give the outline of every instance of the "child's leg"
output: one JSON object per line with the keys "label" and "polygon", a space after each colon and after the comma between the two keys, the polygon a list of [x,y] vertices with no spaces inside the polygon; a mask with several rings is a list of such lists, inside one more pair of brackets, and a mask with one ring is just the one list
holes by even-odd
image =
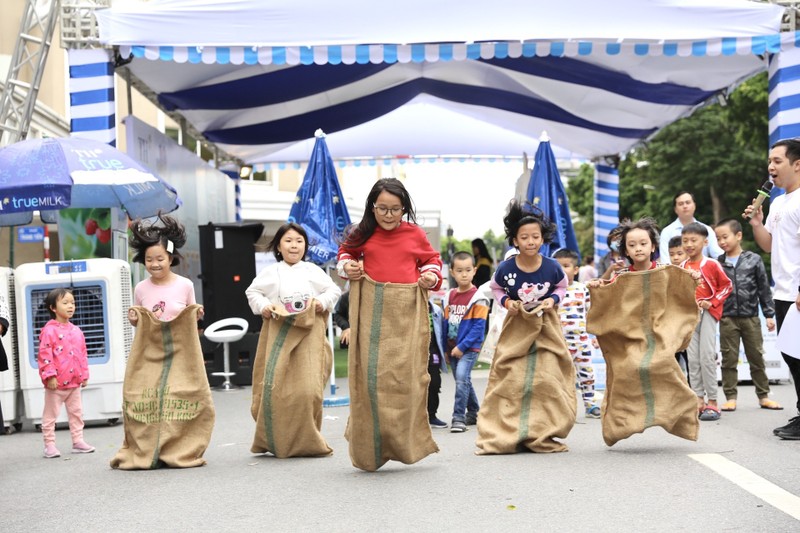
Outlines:
{"label": "child's leg", "polygon": [[63,391],[57,390],[52,390],[45,388],[44,408],[43,410],[41,428],[45,446],[50,444],[55,445],[55,425],[61,409],[64,399]]}
{"label": "child's leg", "polygon": [[587,348],[576,350],[572,360],[574,364],[579,387],[582,395],[584,406],[587,410],[597,406],[595,400],[595,383],[593,367],[591,364],[591,350]]}
{"label": "child's leg", "polygon": [[438,362],[434,363],[430,358],[428,368],[428,372],[430,376],[430,381],[428,389],[428,399],[427,403],[429,418],[434,418],[439,406],[439,396],[441,385],[441,370]]}
{"label": "child's leg", "polygon": [[79,443],[83,442],[83,431],[84,425],[82,407],[81,387],[77,387],[69,390],[66,396],[65,401],[69,421],[69,425],[73,444]]}
{"label": "child's leg", "polygon": [[745,356],[748,362],[751,376],[758,399],[766,398],[770,392],[769,382],[765,369],[762,331],[759,317],[739,318],[742,341],[745,352]]}
{"label": "child's leg", "polygon": [[[453,421],[466,422],[466,415],[471,394],[474,395],[474,390],[471,383],[471,371],[477,359],[478,353],[468,351],[459,358],[452,358],[453,362],[453,369],[456,385],[455,398],[453,416]],[[477,404],[477,399],[475,396],[475,401]]]}
{"label": "child's leg", "polygon": [[706,311],[702,315],[700,322],[699,355],[699,360],[701,368],[702,382],[702,386],[708,399],[708,405],[717,406],[717,390],[716,357],[716,341],[717,321],[711,314]]}
{"label": "child's leg", "polygon": [[737,400],[738,369],[740,337],[741,333],[739,319],[728,317],[723,317],[719,323],[720,341],[720,346],[722,355],[721,368],[723,391],[727,400]]}
{"label": "child's leg", "polygon": [[687,349],[687,360],[690,386],[698,398],[698,406],[701,410],[704,405],[705,392],[703,386],[699,354],[700,334],[701,321],[693,332],[691,340]]}

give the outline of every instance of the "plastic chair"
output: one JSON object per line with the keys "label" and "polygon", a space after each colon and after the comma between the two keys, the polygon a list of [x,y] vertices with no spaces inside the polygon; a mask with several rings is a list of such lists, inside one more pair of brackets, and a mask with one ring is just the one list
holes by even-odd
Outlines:
{"label": "plastic chair", "polygon": [[219,390],[230,391],[241,387],[232,383],[229,378],[236,373],[230,371],[229,350],[229,343],[239,341],[248,331],[249,325],[248,321],[242,318],[226,318],[215,322],[205,329],[204,334],[206,338],[213,342],[223,343],[224,349],[224,372],[213,372],[212,376],[224,376],[224,382],[219,386],[214,388]]}

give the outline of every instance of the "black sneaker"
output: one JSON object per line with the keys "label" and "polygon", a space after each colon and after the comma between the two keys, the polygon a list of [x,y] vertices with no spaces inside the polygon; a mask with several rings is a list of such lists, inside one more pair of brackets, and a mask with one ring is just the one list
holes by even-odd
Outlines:
{"label": "black sneaker", "polygon": [[468,426],[477,424],[477,414],[467,413],[466,418],[466,425]]}
{"label": "black sneaker", "polygon": [[790,419],[788,424],[774,429],[773,432],[774,435],[779,436],[779,432],[780,433],[793,427],[794,426],[800,425],[800,414]]}
{"label": "black sneaker", "polygon": [[451,430],[450,428],[451,433],[459,433],[467,431],[467,428],[465,422],[453,420],[451,424]]}
{"label": "black sneaker", "polygon": [[430,417],[429,420],[430,427],[439,429],[443,429],[448,427],[447,423],[439,419],[434,416],[435,417]]}

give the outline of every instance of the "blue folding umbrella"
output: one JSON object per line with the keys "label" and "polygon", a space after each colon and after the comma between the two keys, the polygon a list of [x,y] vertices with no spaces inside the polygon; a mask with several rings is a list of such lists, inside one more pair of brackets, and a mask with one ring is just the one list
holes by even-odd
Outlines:
{"label": "blue folding umbrella", "polygon": [[[290,212],[288,220],[302,225],[308,234],[309,242],[308,256],[311,261],[320,265],[331,264],[335,259],[338,251],[339,239],[344,229],[351,221],[339,184],[333,161],[328,150],[323,131],[318,129],[315,133],[316,139],[307,170]],[[331,396],[323,399],[323,406],[342,406],[349,405],[349,396],[336,397],[335,364],[331,370],[330,380]],[[328,339],[333,350],[333,324],[329,315],[328,328]]]}
{"label": "blue folding umbrella", "polygon": [[312,262],[323,265],[333,261],[336,257],[342,232],[351,221],[343,197],[336,173],[335,167],[327,146],[324,134],[319,129],[316,133],[316,139],[307,170],[290,212],[288,220],[302,225],[308,234],[309,240],[309,258]]}
{"label": "blue folding umbrella", "polygon": [[570,215],[567,196],[558,170],[555,157],[546,132],[543,132],[535,157],[534,166],[527,191],[527,200],[533,205],[538,207],[556,226],[557,230],[556,235],[552,243],[544,245],[539,252],[548,257],[561,248],[566,248],[579,252],[577,241]]}
{"label": "blue folding umbrella", "polygon": [[160,211],[166,213],[177,209],[181,204],[175,189],[124,153],[107,144],[83,138],[49,138],[25,140],[0,149],[0,226],[19,225],[30,223],[33,211],[40,211],[44,221],[55,222],[56,210],[67,208],[121,208],[132,218],[155,216]]}

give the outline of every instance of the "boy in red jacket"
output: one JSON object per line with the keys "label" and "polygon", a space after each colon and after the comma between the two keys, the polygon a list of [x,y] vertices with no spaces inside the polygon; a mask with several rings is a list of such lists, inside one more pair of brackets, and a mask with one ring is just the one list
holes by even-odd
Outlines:
{"label": "boy in red jacket", "polygon": [[682,246],[688,258],[680,265],[684,268],[699,272],[700,276],[696,290],[696,298],[700,312],[700,319],[687,349],[690,385],[698,397],[699,419],[706,421],[719,420],[720,414],[717,398],[716,355],[716,337],[717,325],[722,315],[723,303],[732,290],[732,283],[716,260],[703,257],[703,248],[708,244],[708,230],[701,223],[689,223],[681,231]]}

